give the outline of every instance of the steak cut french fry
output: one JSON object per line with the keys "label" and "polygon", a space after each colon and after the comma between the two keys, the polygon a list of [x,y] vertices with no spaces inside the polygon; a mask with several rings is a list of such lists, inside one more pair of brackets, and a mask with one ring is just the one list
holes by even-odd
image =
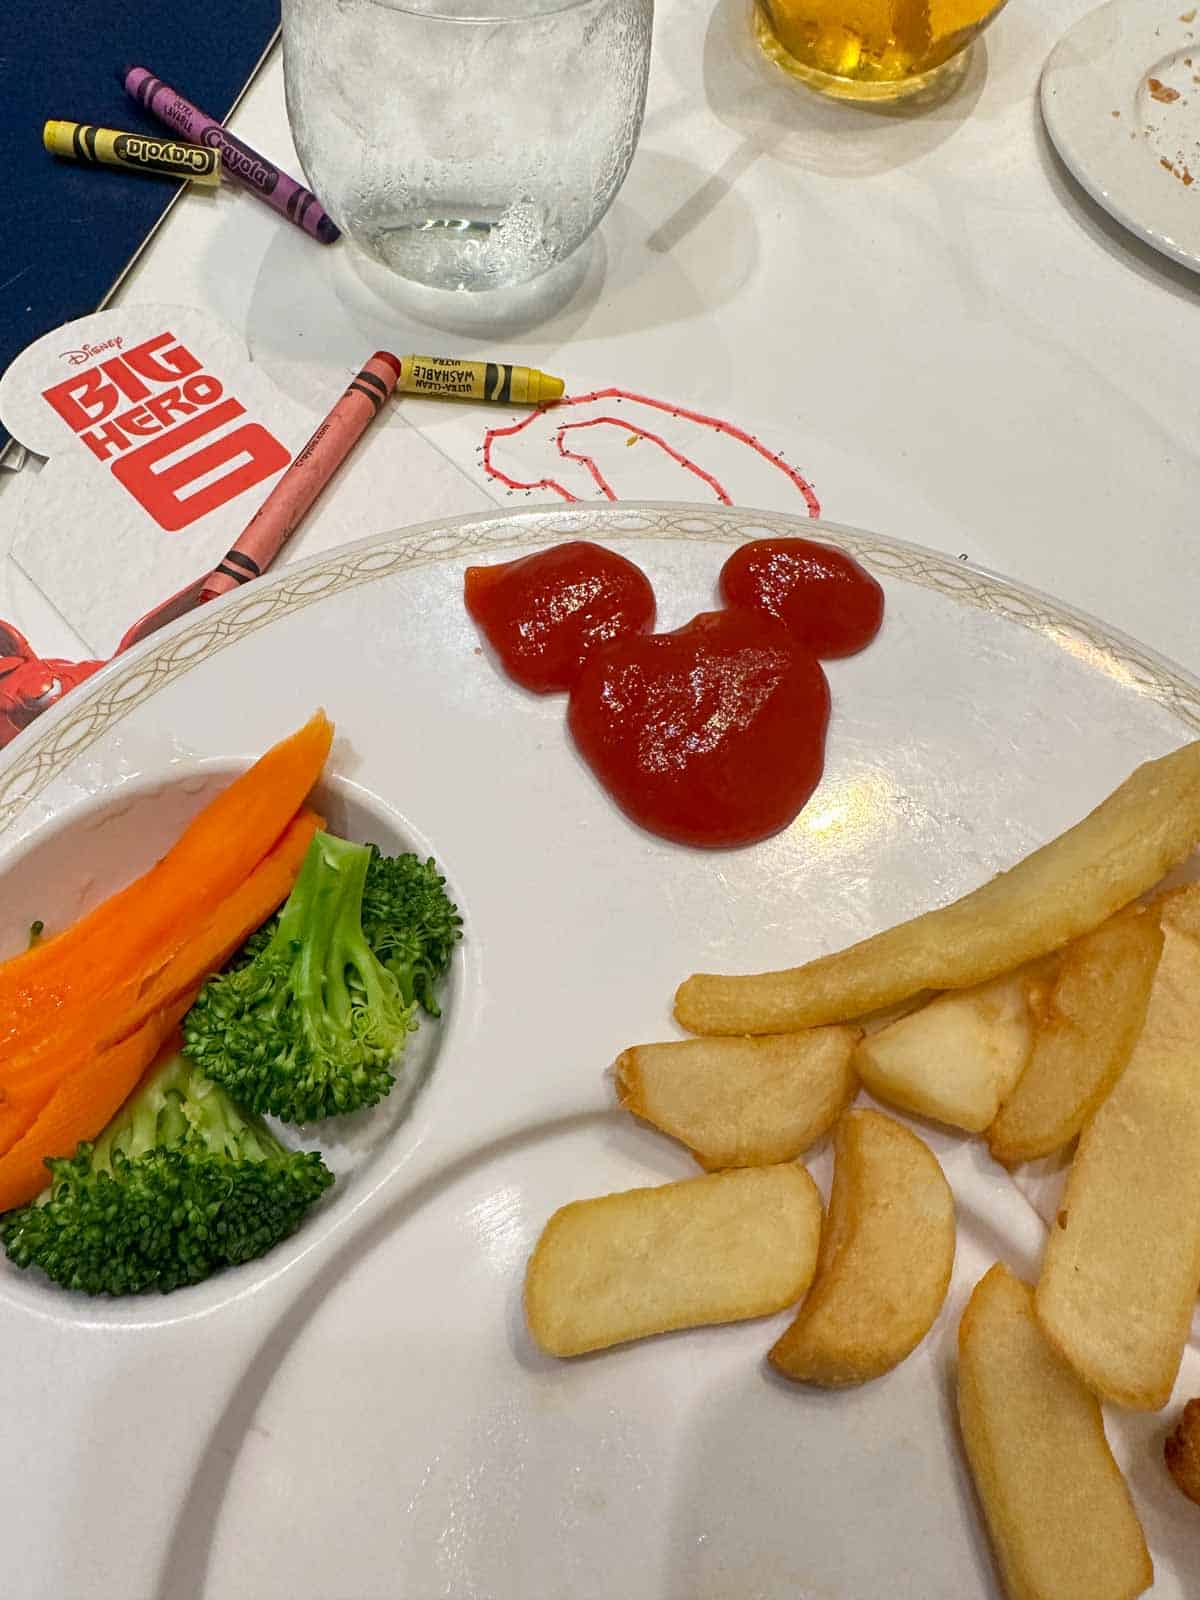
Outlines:
{"label": "steak cut french fry", "polygon": [[822,1213],[819,1191],[805,1168],[791,1163],[719,1173],[652,1188],[641,1188],[568,1204],[551,1216],[530,1259],[525,1286],[525,1312],[530,1333],[540,1348],[555,1356],[572,1356],[669,1330],[762,1317],[792,1305],[807,1289],[816,1264]]}
{"label": "steak cut french fry", "polygon": [[1145,1024],[1125,1071],[1082,1133],[1055,1223],[1051,1227],[1036,1294],[1037,1314],[1050,1341],[1097,1395],[1135,1409],[1158,1410],[1170,1396],[1188,1335],[1200,1277],[1200,884],[1160,901],[1164,945],[1154,978]]}
{"label": "steak cut french fry", "polygon": [[984,982],[1081,937],[1157,883],[1200,839],[1200,740],[1141,767],[1080,823],[960,900],[878,934],[840,952],[792,969],[746,976],[693,975],[677,991],[675,1010],[681,1025],[697,1034],[763,1034],[853,1020],[925,989],[958,989]]}
{"label": "steak cut french fry", "polygon": [[959,1327],[958,1409],[966,1452],[1009,1600],[1133,1600],[1153,1583],[1153,1567],[1129,1491],[1108,1446],[1099,1403],[1049,1346],[1037,1324],[1030,1289],[998,1263],[977,1283]]}
{"label": "steak cut french fry", "polygon": [[833,1027],[777,1037],[686,1040],[632,1047],[616,1058],[615,1070],[619,1100],[627,1110],[684,1143],[707,1170],[766,1165],[794,1159],[823,1135],[852,1100],[858,1083],[850,1064],[859,1033],[852,1027]]}
{"label": "steak cut french fry", "polygon": [[835,1387],[862,1383],[889,1371],[907,1357],[929,1331],[943,1303],[953,1268],[956,1238],[954,1198],[936,1157],[914,1133],[885,1114],[867,1109],[846,1113],[835,1133],[835,1172],[814,1282],[794,1322],[769,1352],[773,1366],[790,1378]]}
{"label": "steak cut french fry", "polygon": [[1111,1090],[1127,1064],[1145,1021],[1151,990],[1163,943],[1158,907],[1132,907],[1068,946],[1061,956],[1058,975],[1036,1029],[1029,1062],[987,1133],[992,1157],[1009,1165],[1048,1155],[1073,1139]]}
{"label": "steak cut french fry", "polygon": [[948,992],[862,1041],[854,1056],[855,1069],[872,1096],[900,1108],[975,1133],[987,1128],[1025,1070],[1034,1044],[1036,1012],[1049,984],[1026,968],[969,989]]}

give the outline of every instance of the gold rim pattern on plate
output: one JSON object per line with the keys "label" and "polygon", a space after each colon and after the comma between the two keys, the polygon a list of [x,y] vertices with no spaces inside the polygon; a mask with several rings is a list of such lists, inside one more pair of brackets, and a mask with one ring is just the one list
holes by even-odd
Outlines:
{"label": "gold rim pattern on plate", "polygon": [[541,508],[439,521],[367,540],[287,568],[167,631],[71,694],[63,709],[22,733],[0,771],[0,834],[7,830],[54,777],[134,710],[214,654],[287,616],[341,593],[429,565],[579,538],[656,540],[737,544],[764,537],[812,537],[842,547],[880,579],[899,579],[988,612],[1036,632],[1170,711],[1185,727],[1200,735],[1200,685],[1180,668],[1067,605],[939,553],[877,535],[784,514],[699,506],[628,504]]}

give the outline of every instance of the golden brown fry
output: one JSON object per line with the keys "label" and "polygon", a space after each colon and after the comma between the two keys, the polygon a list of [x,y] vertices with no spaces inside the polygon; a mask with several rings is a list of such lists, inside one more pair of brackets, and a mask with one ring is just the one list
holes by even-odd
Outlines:
{"label": "golden brown fry", "polygon": [[965,990],[948,992],[862,1041],[854,1055],[854,1067],[872,1095],[885,1102],[955,1127],[978,1133],[988,1127],[1025,1069],[1035,1040],[1035,1007],[1046,982],[1026,968]]}
{"label": "golden brown fry", "polygon": [[614,1066],[621,1106],[686,1144],[707,1170],[771,1164],[794,1159],[826,1132],[852,1099],[858,1083],[849,1063],[859,1035],[855,1028],[835,1027],[782,1036],[748,1039],[699,1039],[638,1046],[622,1052]]}
{"label": "golden brown fry", "polygon": [[847,1113],[837,1126],[835,1173],[815,1280],[795,1321],[770,1351],[770,1361],[787,1377],[833,1387],[859,1384],[889,1371],[907,1357],[929,1331],[943,1303],[953,1267],[956,1229],[953,1196],[935,1156],[915,1134],[883,1113],[865,1109]]}
{"label": "golden brown fry", "polygon": [[675,1329],[761,1317],[788,1307],[804,1293],[815,1269],[821,1224],[820,1193],[803,1167],[790,1164],[737,1170],[575,1202],[552,1215],[530,1259],[525,1286],[525,1313],[532,1337],[548,1354],[568,1356]]}
{"label": "golden brown fry", "polygon": [[1051,1228],[1036,1294],[1037,1314],[1051,1342],[1099,1396],[1136,1409],[1157,1410],[1169,1399],[1189,1332],[1200,1269],[1200,884],[1160,901],[1164,945],[1153,983],[1145,1025],[1126,1069],[1081,1135],[1055,1225]]}
{"label": "golden brown fry", "polygon": [[1144,1025],[1150,993],[1163,942],[1158,907],[1134,907],[1118,915],[1066,948],[1045,1014],[1037,1028],[1028,1065],[988,1131],[988,1144],[995,1159],[1010,1165],[1050,1154],[1072,1140],[1109,1093],[1124,1069]]}
{"label": "golden brown fry", "polygon": [[1200,1506],[1200,1398],[1188,1402],[1173,1433],[1167,1439],[1164,1446],[1164,1456],[1167,1467],[1177,1486],[1184,1495]]}
{"label": "golden brown fry", "polygon": [[997,1263],[977,1285],[960,1323],[958,1389],[960,1421],[968,1458],[1009,1600],[1133,1600],[1153,1583],[1153,1567],[1126,1484],[1108,1448],[1099,1404],[1049,1346],[1038,1327],[1030,1289]]}
{"label": "golden brown fry", "polygon": [[1200,840],[1200,740],[1139,768],[1082,822],[960,900],[804,966],[752,976],[694,975],[682,984],[676,996],[676,1015],[682,1026],[699,1035],[780,1033],[858,1018],[924,989],[957,989],[981,983],[1082,936],[1151,887]]}

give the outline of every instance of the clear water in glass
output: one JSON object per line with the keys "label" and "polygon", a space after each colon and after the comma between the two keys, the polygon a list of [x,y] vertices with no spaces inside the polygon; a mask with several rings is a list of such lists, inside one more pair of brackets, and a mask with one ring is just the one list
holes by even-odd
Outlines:
{"label": "clear water in glass", "polygon": [[284,67],[289,121],[308,181],[343,231],[372,257],[406,278],[437,288],[487,290],[528,281],[570,255],[596,227],[626,176],[642,124],[654,0],[417,0],[402,6],[390,0],[283,0]]}

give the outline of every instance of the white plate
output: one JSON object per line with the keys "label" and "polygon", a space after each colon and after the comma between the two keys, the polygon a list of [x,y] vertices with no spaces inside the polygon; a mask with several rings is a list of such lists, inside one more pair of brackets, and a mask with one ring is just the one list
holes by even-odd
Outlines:
{"label": "white plate", "polygon": [[[575,535],[612,540],[654,578],[667,627],[712,602],[718,567],[734,543],[764,534],[821,534],[814,523],[732,510],[625,506],[534,511],[408,531],[287,569],[177,625],[99,675],[24,734],[0,764],[0,901],[10,942],[34,915],[60,916],[152,857],[212,779],[325,705],[338,723],[333,802],[443,860],[467,921],[447,1023],[425,1039],[432,1071],[409,1108],[386,1106],[337,1138],[338,1187],[301,1233],[267,1260],[166,1298],[90,1303],[0,1267],[0,1399],[6,1593],[27,1597],[487,1597],[491,1600],[960,1599],[998,1594],[953,1423],[953,1344],[964,1296],[998,1253],[1027,1275],[1036,1269],[1043,1224],[977,1144],[926,1128],[961,1203],[960,1250],[950,1299],[930,1338],[900,1370],[863,1390],[833,1396],[786,1385],[765,1371],[763,1354],[787,1319],[682,1334],[568,1364],[540,1358],[523,1332],[522,1264],[548,1212],[571,1197],[689,1174],[682,1152],[616,1112],[605,1069],[623,1044],[668,1035],[673,986],[693,968],[752,968],[805,958],[959,893],[1080,817],[1137,764],[1200,731],[1200,689],[1182,672],[1066,607],[933,553],[841,529],[827,531],[884,579],[888,620],[872,648],[829,669],[835,703],[824,784],[796,824],[765,845],[720,856],[673,847],[636,831],[610,804],[568,746],[561,699],[520,694],[483,654],[460,601],[465,563]],[[1182,1600],[1196,1535],[1159,1462],[1163,1417],[1112,1417],[1110,1426],[1159,1562],[1155,1596]],[[1200,1391],[1200,1354],[1191,1350],[1178,1393]]]}
{"label": "white plate", "polygon": [[1082,186],[1110,214],[1144,241],[1194,270],[1200,270],[1200,62],[1200,15],[1189,0],[1113,0],[1085,17],[1065,35],[1048,58],[1041,78],[1041,104],[1046,127],[1061,157]]}

